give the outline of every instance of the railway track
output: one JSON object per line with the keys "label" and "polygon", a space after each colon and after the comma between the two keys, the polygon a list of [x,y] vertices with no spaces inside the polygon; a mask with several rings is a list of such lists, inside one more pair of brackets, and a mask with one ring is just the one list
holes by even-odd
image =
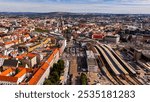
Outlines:
{"label": "railway track", "polygon": [[113,77],[117,82],[119,85],[126,85],[121,81],[119,80],[121,79],[116,76],[113,76]]}
{"label": "railway track", "polygon": [[125,74],[129,74],[119,62],[113,55],[111,51],[110,53],[110,51],[107,47],[103,46],[101,46],[105,51],[106,53],[107,51],[108,55],[112,58],[112,62],[113,60],[114,62],[118,68],[120,71],[121,69],[121,72]]}
{"label": "railway track", "polygon": [[[116,85],[117,84],[122,85],[129,84],[124,80],[123,80],[118,76],[117,75],[119,74],[112,75],[114,74],[110,73],[110,71],[105,67],[103,67],[103,70],[105,74],[106,72],[106,76],[107,76],[109,80],[111,80],[112,83]],[[102,52],[105,57],[106,58],[107,58],[107,62],[108,60],[111,64],[109,66],[110,68],[108,69],[111,69],[114,73],[116,71],[113,71],[114,69],[112,69],[116,67],[111,68],[113,65],[108,59],[105,54],[101,48],[97,46],[95,46],[96,49],[99,53],[100,56],[100,51],[102,51]],[[105,65],[104,62],[103,65]],[[99,50],[98,51],[98,49],[99,49]],[[102,60],[102,62],[103,62],[103,61]],[[108,62],[108,64],[109,64],[109,63]],[[115,70],[116,70],[117,69],[115,69]]]}
{"label": "railway track", "polygon": [[137,73],[133,70],[132,66],[129,65],[120,58],[120,56],[115,53],[111,48],[106,45],[103,45],[109,49],[107,50],[110,50],[114,56],[120,63],[129,73],[130,74],[135,74]]}
{"label": "railway track", "polygon": [[138,85],[137,81],[136,83],[135,80],[132,80],[134,79],[130,76],[125,76],[127,80],[132,84],[130,85]]}
{"label": "railway track", "polygon": [[99,69],[100,67],[102,72],[103,71],[108,79],[115,85],[117,85],[118,84],[109,72],[105,66],[105,65],[100,56],[100,55],[97,50],[95,47],[95,49],[97,53],[98,54],[99,54],[98,57],[99,62],[103,63],[102,64],[101,67],[99,63],[98,66],[99,64]]}
{"label": "railway track", "polygon": [[107,57],[105,53],[99,46],[95,46],[101,56],[102,53],[102,55],[105,59],[107,63],[115,75],[120,75],[120,73],[115,67],[108,57],[108,55]]}
{"label": "railway track", "polygon": [[[143,83],[134,76],[131,75],[135,75],[135,71],[131,68],[130,67],[130,66],[125,63],[127,62],[125,62],[113,51],[107,46],[103,47],[105,46],[101,47],[96,45],[95,47],[94,47],[97,53],[98,55],[99,53],[98,61],[99,59],[101,63],[102,62],[103,67],[101,67],[103,72],[104,72],[107,78],[115,85],[119,84],[120,85],[142,85]],[[115,58],[115,62],[119,63],[119,66],[116,66],[120,68],[120,70],[122,70],[123,73],[120,73],[120,71],[118,71],[119,70],[115,68],[114,63],[113,64],[107,55],[106,57],[106,51],[107,53],[110,57],[112,57],[113,62]],[[102,55],[105,60],[105,63],[103,61],[100,56]],[[105,67],[105,64],[106,63],[110,66]],[[125,74],[124,76],[121,76],[121,74]],[[131,74],[126,74],[128,73],[129,73]],[[111,68],[106,68],[109,67]],[[108,53],[107,51],[108,49]],[[120,67],[121,65],[121,68]]]}
{"label": "railway track", "polygon": [[106,66],[102,67],[102,69],[106,75],[109,80],[115,85],[119,84],[116,82],[116,81],[108,71],[106,67],[104,67]]}
{"label": "railway track", "polygon": [[135,77],[131,78],[139,85],[143,85],[144,83],[140,81]]}

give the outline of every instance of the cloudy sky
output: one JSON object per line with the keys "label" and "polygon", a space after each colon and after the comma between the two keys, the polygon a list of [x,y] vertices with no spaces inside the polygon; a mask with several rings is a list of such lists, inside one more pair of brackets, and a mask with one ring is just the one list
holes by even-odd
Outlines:
{"label": "cloudy sky", "polygon": [[68,12],[85,13],[119,13],[126,14],[130,13],[131,14],[150,14],[150,0],[0,0],[0,12]]}

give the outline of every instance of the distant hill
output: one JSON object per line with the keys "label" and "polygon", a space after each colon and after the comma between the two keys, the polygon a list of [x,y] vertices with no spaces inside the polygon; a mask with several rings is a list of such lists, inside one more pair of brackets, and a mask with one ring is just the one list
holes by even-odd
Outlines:
{"label": "distant hill", "polygon": [[149,14],[145,15],[147,14],[114,14],[100,13],[77,13],[63,12],[54,12],[44,13],[30,12],[0,12],[0,16],[21,16],[36,17],[46,17],[44,16],[53,17],[61,17],[59,16],[67,17],[71,17],[69,16],[74,17],[86,17],[101,16],[109,16],[113,15],[118,16],[133,15],[144,16],[142,15],[146,16],[150,16]]}

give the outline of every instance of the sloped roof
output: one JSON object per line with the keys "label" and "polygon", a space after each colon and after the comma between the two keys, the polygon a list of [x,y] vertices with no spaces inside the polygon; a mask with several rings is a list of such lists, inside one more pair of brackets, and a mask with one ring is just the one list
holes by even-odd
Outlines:
{"label": "sloped roof", "polygon": [[17,77],[5,76],[0,76],[0,81],[13,82],[17,82],[18,80],[18,78]]}
{"label": "sloped roof", "polygon": [[24,68],[24,69],[20,71],[17,75],[14,76],[18,78],[19,78],[23,76],[25,73],[26,75],[26,68]]}
{"label": "sloped roof", "polygon": [[16,60],[6,60],[8,59],[4,60],[3,66],[5,66],[16,67],[18,63],[18,61]]}
{"label": "sloped roof", "polygon": [[1,73],[0,76],[5,76],[11,72],[13,72],[12,68],[10,68],[6,70]]}
{"label": "sloped roof", "polygon": [[36,85],[37,83],[40,79],[44,73],[47,69],[49,65],[48,63],[49,63],[53,60],[54,56],[59,50],[58,49],[54,49],[53,52],[49,57],[39,69],[32,77],[29,82],[29,85]]}

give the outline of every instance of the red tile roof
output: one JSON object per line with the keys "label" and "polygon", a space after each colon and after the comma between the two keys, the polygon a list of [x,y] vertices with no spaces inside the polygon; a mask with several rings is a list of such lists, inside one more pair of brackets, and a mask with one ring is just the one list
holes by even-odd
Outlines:
{"label": "red tile roof", "polygon": [[18,40],[13,40],[12,42],[16,43],[20,41]]}
{"label": "red tile roof", "polygon": [[31,36],[28,34],[25,35],[26,38]]}
{"label": "red tile roof", "polygon": [[5,42],[5,45],[14,44],[14,42],[12,41],[8,42]]}
{"label": "red tile roof", "polygon": [[17,56],[16,57],[16,58],[21,59],[23,59],[24,58],[26,54],[24,52],[24,54]]}
{"label": "red tile roof", "polygon": [[60,50],[56,49],[52,51],[54,52],[51,54],[47,60],[39,69],[32,77],[29,82],[29,85],[36,85],[37,83],[40,79],[44,73],[47,69],[49,65],[49,63],[53,60],[54,56],[55,54],[56,56],[56,53]]}
{"label": "red tile roof", "polygon": [[36,56],[36,54],[30,53],[26,54],[25,52],[24,54],[17,56],[16,57],[16,58],[20,59],[24,59],[22,58],[27,57],[32,58]]}
{"label": "red tile roof", "polygon": [[7,76],[0,76],[0,81],[13,82],[17,82],[18,80],[18,78],[17,77]]}
{"label": "red tile roof", "polygon": [[0,58],[9,59],[10,57],[9,56],[1,55],[0,53]]}
{"label": "red tile roof", "polygon": [[94,34],[93,33],[92,38],[98,39],[100,39],[104,38],[104,34]]}
{"label": "red tile roof", "polygon": [[8,68],[7,70],[3,71],[0,75],[1,76],[5,76],[11,72],[13,72],[12,68]]}
{"label": "red tile roof", "polygon": [[44,74],[45,70],[40,68],[34,75],[34,77],[33,75],[30,81],[29,80],[29,85],[36,85],[38,81],[39,81],[43,74]]}
{"label": "red tile roof", "polygon": [[21,77],[25,74],[26,74],[26,69],[25,68],[22,70],[16,75],[14,77],[20,78]]}
{"label": "red tile roof", "polygon": [[29,53],[25,56],[29,56],[27,57],[32,58],[36,56],[36,54],[30,53]]}

